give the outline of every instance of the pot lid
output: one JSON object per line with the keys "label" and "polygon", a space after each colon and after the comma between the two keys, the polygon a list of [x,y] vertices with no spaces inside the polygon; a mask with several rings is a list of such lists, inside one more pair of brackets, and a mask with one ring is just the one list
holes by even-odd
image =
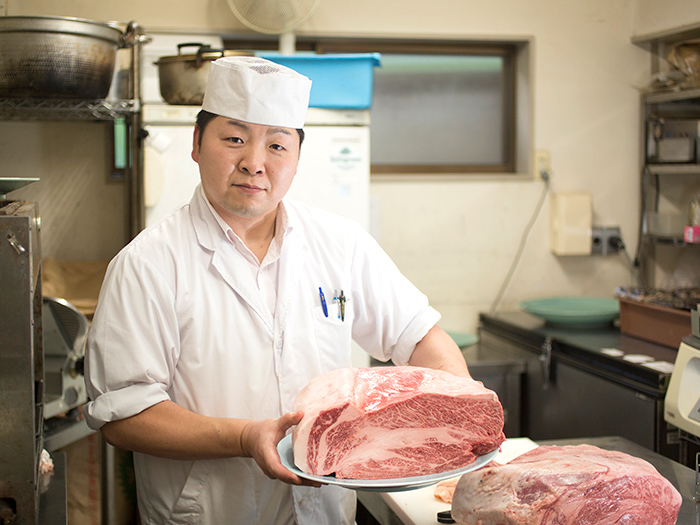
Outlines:
{"label": "pot lid", "polygon": [[178,44],[178,51],[187,46],[200,46],[196,53],[190,53],[186,54],[180,53],[176,55],[159,57],[155,65],[166,63],[183,62],[212,61],[222,57],[237,56],[254,56],[252,52],[236,50],[228,50],[214,49],[207,45],[197,44]]}

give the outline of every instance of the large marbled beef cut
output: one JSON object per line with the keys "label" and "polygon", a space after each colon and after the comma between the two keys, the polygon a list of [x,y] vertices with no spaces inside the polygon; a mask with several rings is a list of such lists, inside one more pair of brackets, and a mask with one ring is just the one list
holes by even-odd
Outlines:
{"label": "large marbled beef cut", "polygon": [[452,502],[452,517],[458,524],[465,525],[671,525],[675,524],[683,499],[671,483],[659,474],[653,466],[644,460],[620,452],[608,451],[589,445],[573,446],[542,446],[526,453],[503,465],[495,463],[461,477],[455,489]]}
{"label": "large marbled beef cut", "polygon": [[462,467],[475,461],[476,457],[497,449],[505,438],[502,431],[504,422],[502,407],[495,393],[476,381],[441,371],[418,367],[398,366],[335,370],[313,379],[298,396],[295,402],[295,410],[304,410],[305,416],[293,431],[293,453],[296,466],[305,472],[318,475],[334,475],[339,478],[372,479],[398,478],[438,473]]}

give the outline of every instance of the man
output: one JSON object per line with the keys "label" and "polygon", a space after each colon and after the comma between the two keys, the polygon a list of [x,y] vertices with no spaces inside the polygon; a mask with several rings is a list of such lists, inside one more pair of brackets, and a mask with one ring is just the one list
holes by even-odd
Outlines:
{"label": "man", "polygon": [[[355,492],[308,482],[282,466],[275,446],[303,414],[290,412],[297,393],[314,377],[328,370],[350,366],[351,339],[357,341],[369,354],[384,361],[437,368],[468,376],[466,365],[455,343],[435,325],[439,317],[424,297],[399,272],[375,241],[355,223],[297,202],[283,200],[296,173],[311,82],[290,69],[253,57],[224,58],[213,61],[203,106],[194,130],[192,158],[199,164],[201,183],[189,203],[138,236],[110,263],[89,336],[86,375],[90,400],[86,412],[87,422],[115,446],[133,451],[140,513],[145,524],[352,524],[355,510]],[[333,290],[343,290],[344,308],[331,300]]]}

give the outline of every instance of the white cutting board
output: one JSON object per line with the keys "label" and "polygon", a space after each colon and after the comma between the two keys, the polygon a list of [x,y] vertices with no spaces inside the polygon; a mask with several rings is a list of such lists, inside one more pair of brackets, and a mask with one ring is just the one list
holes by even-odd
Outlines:
{"label": "white cutting board", "polygon": [[[406,525],[439,525],[436,514],[441,511],[450,510],[450,505],[439,500],[434,497],[435,485],[418,489],[400,492],[380,493],[382,499],[402,521]],[[501,446],[501,450],[494,460],[500,463],[506,463],[524,453],[537,447],[536,443],[528,438],[509,438]]]}

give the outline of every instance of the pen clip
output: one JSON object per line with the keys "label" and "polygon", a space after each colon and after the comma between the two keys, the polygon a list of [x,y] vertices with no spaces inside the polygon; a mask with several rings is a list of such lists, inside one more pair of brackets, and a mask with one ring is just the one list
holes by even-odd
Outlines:
{"label": "pen clip", "polygon": [[346,298],[344,294],[344,292],[341,288],[340,295],[338,296],[338,300],[340,304],[340,318],[344,323],[345,314],[345,310]]}

